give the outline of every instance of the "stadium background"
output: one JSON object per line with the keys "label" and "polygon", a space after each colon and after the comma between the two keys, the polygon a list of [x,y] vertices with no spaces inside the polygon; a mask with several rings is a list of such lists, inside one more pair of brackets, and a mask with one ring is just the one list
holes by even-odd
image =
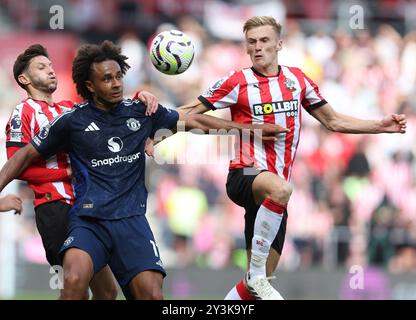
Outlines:
{"label": "stadium background", "polygon": [[[79,0],[23,1],[0,0],[0,122],[3,129],[13,108],[25,95],[14,81],[11,68],[17,54],[32,43],[41,43],[48,48],[59,82],[54,101],[66,98],[78,100],[71,78],[71,63],[79,44],[110,39],[121,45],[131,67],[125,78],[125,97],[131,96],[136,89],[145,89],[155,94],[163,105],[173,108],[190,101],[232,69],[251,66],[241,43],[243,22],[252,15],[273,15],[284,25],[284,48],[279,55],[279,64],[301,67],[320,86],[322,94],[336,110],[358,117],[377,118],[392,111],[408,115],[408,132],[404,135],[352,135],[330,134],[304,111],[303,129],[293,173],[294,192],[289,205],[289,217],[286,241],[275,284],[284,297],[291,299],[399,299],[416,298],[416,160],[416,1],[406,0],[356,1],[304,0],[291,1],[117,0]],[[231,138],[179,134],[161,143],[155,150],[168,162],[163,165],[150,158],[147,162],[148,217],[155,234],[168,275],[164,291],[168,299],[221,299],[240,277],[245,263],[243,228],[243,211],[227,198],[225,189],[228,161],[232,156]],[[14,182],[2,193],[17,192],[24,200],[24,212],[21,217],[8,213],[0,214],[0,299],[55,299],[58,293],[49,288],[50,274],[34,221],[31,191],[21,182]],[[148,58],[146,46],[152,35],[165,29],[179,29],[191,36],[195,44],[196,56],[191,68],[181,75],[167,76],[155,71]],[[64,29],[52,30],[49,24],[54,14],[49,11],[54,4],[64,8]],[[362,8],[363,28],[351,22]],[[5,161],[4,128],[1,132],[1,164]],[[229,117],[228,111],[216,111],[213,115]],[[363,284],[356,276],[364,275]]]}

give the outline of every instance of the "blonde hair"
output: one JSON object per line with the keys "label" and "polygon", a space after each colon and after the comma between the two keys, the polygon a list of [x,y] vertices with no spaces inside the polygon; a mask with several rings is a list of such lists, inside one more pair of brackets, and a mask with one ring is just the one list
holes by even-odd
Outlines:
{"label": "blonde hair", "polygon": [[276,32],[279,38],[280,38],[281,34],[281,30],[282,28],[281,24],[277,23],[275,19],[273,17],[269,16],[254,16],[246,21],[243,27],[243,32],[245,33],[251,29],[261,26],[272,26]]}

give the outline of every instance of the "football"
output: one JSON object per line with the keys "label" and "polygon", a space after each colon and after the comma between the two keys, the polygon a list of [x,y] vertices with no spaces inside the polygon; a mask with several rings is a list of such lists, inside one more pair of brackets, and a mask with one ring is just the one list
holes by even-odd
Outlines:
{"label": "football", "polygon": [[176,30],[171,30],[169,31],[165,31],[160,33],[155,36],[150,46],[150,58],[156,69],[165,74],[171,75],[180,74],[187,70],[190,66],[194,58],[194,46],[190,38],[183,32]]}

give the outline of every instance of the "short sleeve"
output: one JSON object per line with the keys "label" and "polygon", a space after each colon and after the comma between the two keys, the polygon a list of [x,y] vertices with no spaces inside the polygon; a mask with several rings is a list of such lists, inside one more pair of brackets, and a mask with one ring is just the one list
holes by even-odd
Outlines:
{"label": "short sleeve", "polygon": [[163,107],[162,105],[159,105],[157,110],[156,112],[152,117],[152,131],[150,137],[151,135],[152,138],[157,130],[166,128],[167,129],[173,128],[177,123],[179,119],[179,114],[177,111]]}
{"label": "short sleeve", "polygon": [[304,97],[302,101],[302,106],[309,112],[310,112],[326,104],[327,102],[321,95],[318,86],[307,76],[302,72],[303,77],[305,85],[305,93]]}
{"label": "short sleeve", "polygon": [[214,110],[226,108],[237,103],[240,89],[240,86],[237,77],[237,73],[233,71],[230,75],[219,80],[217,82],[201,95],[197,98],[206,106]]}
{"label": "short sleeve", "polygon": [[29,108],[23,104],[16,106],[6,126],[6,147],[22,147],[26,144],[28,144],[34,135],[34,114],[33,109]]}

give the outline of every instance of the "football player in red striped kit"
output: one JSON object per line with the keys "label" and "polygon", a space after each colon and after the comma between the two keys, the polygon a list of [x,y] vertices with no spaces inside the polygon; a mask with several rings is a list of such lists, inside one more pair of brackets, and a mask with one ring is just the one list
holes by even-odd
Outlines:
{"label": "football player in red striped kit", "polygon": [[[12,157],[16,151],[27,144],[55,117],[73,108],[74,102],[70,101],[53,102],[53,94],[57,87],[57,78],[46,49],[41,44],[36,44],[29,47],[17,57],[13,69],[14,77],[19,86],[27,92],[28,97],[15,107],[6,128],[6,145],[8,158]],[[47,259],[51,266],[63,264],[58,253],[66,237],[68,222],[68,213],[74,202],[74,193],[71,181],[72,176],[69,158],[66,153],[60,152],[47,159],[39,158],[19,176],[19,179],[27,181],[35,196],[34,203],[37,228],[41,236]],[[118,293],[111,270],[107,265],[92,279],[90,286],[94,299],[115,299]],[[147,92],[143,91],[135,95],[148,106],[146,113],[149,115],[157,109],[157,98]]]}
{"label": "football player in red striped kit", "polygon": [[307,111],[330,131],[345,133],[406,133],[406,115],[391,114],[380,120],[362,120],[338,113],[322,97],[316,84],[303,73],[299,68],[283,66],[278,63],[278,52],[282,49],[281,26],[273,17],[257,16],[247,20],[243,28],[246,50],[252,61],[252,67],[233,72],[228,76],[220,80],[195,101],[179,108],[186,109],[188,113],[201,113],[214,109],[230,108],[233,121],[245,123],[274,123],[288,130],[280,134],[276,142],[246,141],[236,145],[236,159],[231,161],[226,187],[228,195],[233,202],[245,208],[245,233],[248,262],[248,269],[243,279],[227,294],[226,299],[254,299],[277,300],[282,298],[278,291],[273,288],[268,281],[276,268],[282,251],[285,235],[287,215],[286,208],[292,192],[290,178],[300,136],[302,110]]}

